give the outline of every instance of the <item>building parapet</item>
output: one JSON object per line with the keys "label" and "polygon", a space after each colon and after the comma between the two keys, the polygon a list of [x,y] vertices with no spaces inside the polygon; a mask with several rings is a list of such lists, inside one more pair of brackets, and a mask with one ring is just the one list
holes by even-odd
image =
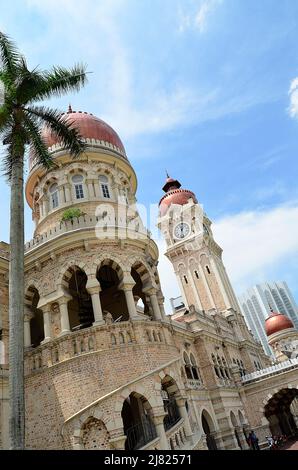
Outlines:
{"label": "building parapet", "polygon": [[[141,238],[142,239],[150,239],[151,233],[147,228],[143,231],[138,230],[137,225],[136,225],[135,229],[116,225],[117,224],[112,224],[102,227],[102,221],[101,217],[85,215],[80,217],[76,217],[71,220],[61,222],[43,234],[37,236],[25,244],[25,254],[48,241],[58,237],[65,233],[86,229],[94,228],[95,230],[99,223],[101,224],[99,227],[100,233],[102,232],[102,238],[111,238],[109,230],[113,230],[114,237],[117,239],[130,239],[129,234],[130,233],[132,234],[131,239]],[[125,236],[123,236],[124,230],[125,232]]]}
{"label": "building parapet", "polygon": [[244,384],[261,379],[266,377],[271,376],[278,374],[287,370],[293,369],[298,367],[298,358],[294,358],[266,368],[247,374],[242,377],[242,383]]}
{"label": "building parapet", "polygon": [[[121,157],[125,160],[127,161],[127,158],[124,152],[119,148],[111,143],[106,141],[87,138],[86,139],[82,139],[87,145],[93,148],[97,148],[102,149],[111,150],[115,152]],[[63,146],[58,143],[59,144],[55,144],[48,149],[49,152],[53,154],[65,150]],[[29,171],[31,172],[35,167],[39,166],[38,159],[35,157],[31,157],[29,163]]]}

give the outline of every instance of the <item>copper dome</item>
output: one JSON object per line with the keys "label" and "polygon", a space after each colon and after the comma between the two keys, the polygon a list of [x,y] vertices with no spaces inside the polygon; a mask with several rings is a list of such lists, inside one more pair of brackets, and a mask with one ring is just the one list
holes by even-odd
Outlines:
{"label": "copper dome", "polygon": [[[126,156],[124,145],[116,132],[105,122],[89,113],[80,111],[73,111],[69,105],[68,113],[62,113],[66,120],[71,121],[73,127],[78,129],[82,138],[87,139],[94,139],[98,141],[102,141],[106,143],[111,144],[116,147],[123,156]],[[59,142],[59,138],[55,134],[51,132],[49,128],[45,127],[42,132],[42,137],[48,147],[51,147]],[[34,156],[31,152],[30,160],[34,158]]]}
{"label": "copper dome", "polygon": [[159,205],[160,216],[164,216],[168,209],[171,204],[184,205],[188,203],[190,198],[192,198],[196,204],[198,202],[194,193],[190,190],[180,189],[181,185],[179,181],[171,178],[167,175],[166,182],[162,189],[167,193],[160,199]]}
{"label": "copper dome", "polygon": [[265,329],[267,336],[269,336],[280,331],[291,328],[295,328],[292,322],[286,315],[275,312],[272,312],[269,317],[265,320]]}

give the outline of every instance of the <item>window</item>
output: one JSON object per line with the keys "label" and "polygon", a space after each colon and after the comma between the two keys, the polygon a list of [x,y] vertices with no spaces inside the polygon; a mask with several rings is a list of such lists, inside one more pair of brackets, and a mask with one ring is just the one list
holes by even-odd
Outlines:
{"label": "window", "polygon": [[109,182],[107,177],[103,175],[102,174],[99,178],[99,180],[102,192],[103,197],[106,198],[110,199]]}
{"label": "window", "polygon": [[184,280],[187,285],[188,283],[188,281],[186,276],[184,274]]}
{"label": "window", "polygon": [[52,209],[53,209],[57,208],[59,204],[58,191],[58,186],[55,182],[54,184],[52,184],[49,190],[50,194],[50,198],[51,204]]}
{"label": "window", "polygon": [[197,279],[199,279],[199,275],[197,271],[195,270],[194,272]]}
{"label": "window", "polygon": [[74,183],[74,187],[76,199],[80,199],[84,198],[83,181],[83,176],[81,175],[76,175],[72,177],[72,182]]}
{"label": "window", "polygon": [[209,274],[210,274],[210,270],[208,266],[209,265],[206,265],[206,269],[208,273]]}

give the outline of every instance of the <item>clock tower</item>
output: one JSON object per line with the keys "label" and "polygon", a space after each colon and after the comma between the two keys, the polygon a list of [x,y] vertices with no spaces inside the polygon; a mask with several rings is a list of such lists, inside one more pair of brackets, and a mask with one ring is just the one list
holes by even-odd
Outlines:
{"label": "clock tower", "polygon": [[162,191],[166,193],[159,202],[159,213],[158,226],[165,239],[167,246],[166,255],[173,265],[187,310],[193,305],[197,310],[208,312],[212,314],[221,313],[227,316],[240,314],[240,309],[222,260],[222,250],[213,237],[210,220],[204,212],[195,195],[192,191],[181,188],[180,182],[168,176]]}

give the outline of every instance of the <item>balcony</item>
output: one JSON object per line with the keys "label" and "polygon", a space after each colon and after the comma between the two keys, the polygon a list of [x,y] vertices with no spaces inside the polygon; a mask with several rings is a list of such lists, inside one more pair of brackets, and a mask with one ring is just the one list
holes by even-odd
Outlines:
{"label": "balcony", "polygon": [[187,379],[185,382],[185,388],[188,389],[197,390],[202,389],[204,388],[200,381],[200,380],[191,379]]}
{"label": "balcony", "polygon": [[106,225],[102,227],[102,219],[97,216],[86,215],[67,221],[61,222],[46,232],[36,237],[25,244],[25,253],[26,253],[46,243],[47,241],[55,239],[59,237],[65,233],[83,230],[86,229],[94,229],[97,237],[104,239],[137,239],[149,239],[151,236],[151,232],[147,229],[143,227],[141,228],[130,226],[119,225],[114,221],[107,221]]}
{"label": "balcony", "polygon": [[158,437],[154,425],[148,417],[142,416],[140,421],[136,424],[126,430],[127,439],[125,445],[126,450],[137,450],[142,448]]}
{"label": "balcony", "polygon": [[247,374],[242,377],[242,383],[245,384],[258,380],[268,377],[293,369],[298,368],[298,358],[294,358],[296,359],[290,359],[287,361],[282,362],[264,369],[259,370],[252,373]]}

